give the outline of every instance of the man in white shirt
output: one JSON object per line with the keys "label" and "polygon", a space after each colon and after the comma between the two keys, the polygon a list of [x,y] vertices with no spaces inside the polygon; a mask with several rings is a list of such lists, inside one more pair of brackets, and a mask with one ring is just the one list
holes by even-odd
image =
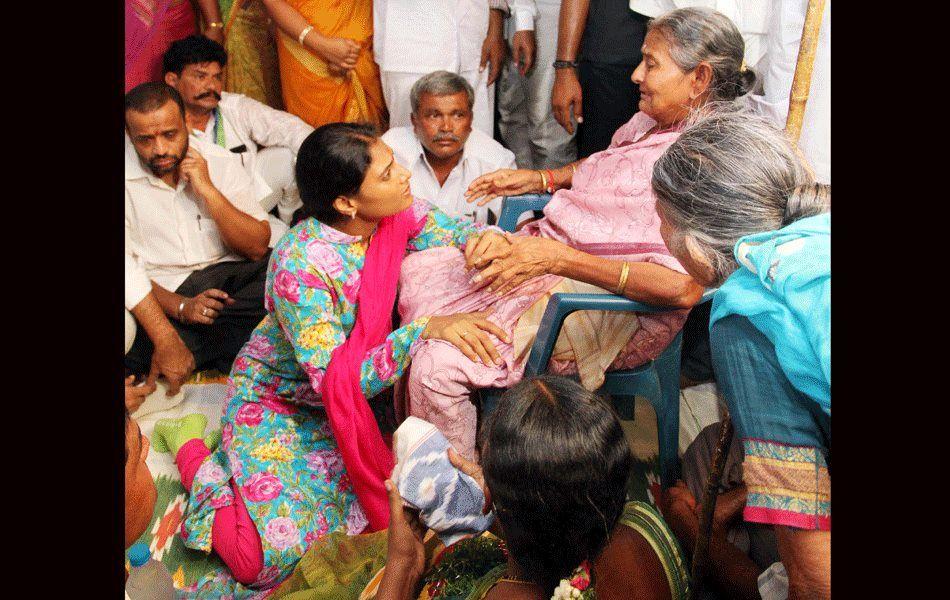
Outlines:
{"label": "man in white shirt", "polygon": [[[379,66],[382,89],[389,113],[391,127],[409,126],[411,109],[408,100],[410,88],[424,74],[439,70],[445,70],[462,75],[471,85],[475,92],[473,126],[489,136],[493,135],[494,105],[494,84],[500,72],[505,52],[503,33],[503,0],[373,0],[373,57]],[[520,28],[532,29],[535,12],[534,0],[510,0]],[[490,11],[490,4],[499,5]]]}
{"label": "man in white shirt", "polygon": [[[220,43],[196,34],[174,42],[163,56],[164,81],[179,91],[185,104],[187,124],[191,133],[207,142],[231,151],[238,156],[252,178],[260,196],[263,209],[268,212],[276,206],[281,220],[289,225],[293,212],[302,205],[294,177],[294,165],[298,148],[314,128],[295,115],[272,108],[247,96],[223,91],[223,78],[228,56]],[[274,231],[281,234],[287,229],[276,224]]]}
{"label": "man in white shirt", "polygon": [[[130,310],[151,291],[164,313],[194,357],[197,369],[214,368],[227,373],[234,357],[264,314],[263,301],[270,232],[267,216],[259,204],[249,175],[233,154],[187,135],[184,104],[177,91],[163,82],[150,82],[135,87],[125,96],[125,115],[128,138],[125,171],[125,214],[127,282],[126,301]],[[138,374],[149,370],[153,346],[149,336],[139,331],[126,360],[126,367]]]}
{"label": "man in white shirt", "polygon": [[[514,154],[486,134],[472,127],[473,115],[472,109],[477,93],[463,76],[446,71],[436,71],[417,80],[409,93],[411,108],[411,127],[393,127],[381,137],[392,149],[397,163],[411,171],[410,185],[413,196],[427,200],[451,216],[470,216],[481,222],[496,222],[500,209],[500,197],[480,208],[465,201],[464,193],[472,181],[481,175],[503,168],[516,169]],[[489,211],[493,212],[493,218],[489,220]]]}

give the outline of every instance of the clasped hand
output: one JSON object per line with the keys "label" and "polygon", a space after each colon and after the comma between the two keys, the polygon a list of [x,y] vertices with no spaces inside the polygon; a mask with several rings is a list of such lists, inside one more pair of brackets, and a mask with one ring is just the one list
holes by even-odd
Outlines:
{"label": "clasped hand", "polygon": [[487,283],[489,289],[499,295],[503,295],[530,279],[543,275],[555,273],[559,261],[564,251],[565,246],[553,240],[530,236],[514,236],[507,233],[503,235],[493,231],[487,231],[469,240],[465,254],[467,267],[480,270],[472,279],[473,283]]}

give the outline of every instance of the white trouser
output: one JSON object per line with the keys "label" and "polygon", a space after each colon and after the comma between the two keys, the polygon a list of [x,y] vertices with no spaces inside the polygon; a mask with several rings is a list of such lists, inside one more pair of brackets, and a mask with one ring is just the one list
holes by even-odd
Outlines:
{"label": "white trouser", "polygon": [[[499,80],[499,127],[501,136],[508,148],[515,154],[518,167],[531,169],[560,167],[576,160],[576,146],[573,134],[569,134],[554,118],[551,100],[555,72],[552,65],[556,57],[560,3],[558,0],[537,0],[538,15],[535,24],[536,53],[534,65],[526,77],[522,77],[513,61],[508,61]],[[510,45],[514,33],[514,22],[509,18],[506,23],[506,36]]]}
{"label": "white trouser", "polygon": [[[389,113],[389,127],[411,126],[410,116],[411,112],[410,90],[416,81],[428,73],[408,73],[389,71],[381,71],[381,82],[384,96]],[[489,67],[487,64],[485,69],[481,72],[477,70],[463,71],[458,73],[472,85],[475,93],[473,112],[473,126],[489,136],[493,136],[494,94],[494,85],[486,87]]]}

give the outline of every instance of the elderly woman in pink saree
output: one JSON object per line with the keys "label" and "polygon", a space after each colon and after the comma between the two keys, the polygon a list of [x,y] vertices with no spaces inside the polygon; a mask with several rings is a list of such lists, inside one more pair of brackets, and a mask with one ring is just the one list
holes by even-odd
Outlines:
{"label": "elderly woman in pink saree", "polygon": [[541,217],[507,238],[509,245],[494,243],[492,251],[483,250],[498,232],[484,232],[478,242],[470,242],[464,254],[447,247],[415,254],[403,262],[399,309],[404,322],[421,315],[471,311],[492,311],[489,319],[513,334],[512,344],[490,338],[501,355],[500,364],[486,364],[462,349],[437,340],[424,341],[415,353],[407,384],[409,413],[437,425],[463,456],[475,457],[476,408],[469,400],[471,390],[484,387],[509,387],[521,379],[525,361],[550,294],[557,292],[618,293],[633,299],[671,307],[668,313],[633,315],[578,313],[567,319],[549,368],[559,374],[578,373],[584,386],[593,390],[602,384],[604,370],[634,367],[658,356],[682,327],[690,307],[698,301],[703,291],[668,250],[663,242],[650,181],[655,160],[676,140],[687,116],[711,101],[731,101],[744,94],[752,74],[742,69],[744,46],[741,35],[727,17],[711,9],[681,9],[652,21],[642,49],[643,60],[631,77],[641,88],[640,111],[615,133],[609,149],[554,171],[500,170],[475,180],[468,190],[469,201],[486,202],[494,197],[557,189]]}
{"label": "elderly woman in pink saree", "polygon": [[160,80],[162,75],[162,56],[172,42],[197,33],[195,8],[196,4],[205,24],[205,36],[223,43],[223,26],[217,0],[125,0],[125,92],[142,83]]}

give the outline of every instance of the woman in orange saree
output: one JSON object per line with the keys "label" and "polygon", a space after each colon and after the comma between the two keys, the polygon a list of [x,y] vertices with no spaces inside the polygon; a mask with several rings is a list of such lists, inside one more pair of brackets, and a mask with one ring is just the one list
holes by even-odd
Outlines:
{"label": "woman in orange saree", "polygon": [[379,79],[379,72],[372,53],[372,0],[355,0],[344,2],[325,0],[262,0],[278,27],[277,46],[285,109],[315,127],[328,123],[362,121],[373,123],[381,130],[385,130],[388,119]]}

